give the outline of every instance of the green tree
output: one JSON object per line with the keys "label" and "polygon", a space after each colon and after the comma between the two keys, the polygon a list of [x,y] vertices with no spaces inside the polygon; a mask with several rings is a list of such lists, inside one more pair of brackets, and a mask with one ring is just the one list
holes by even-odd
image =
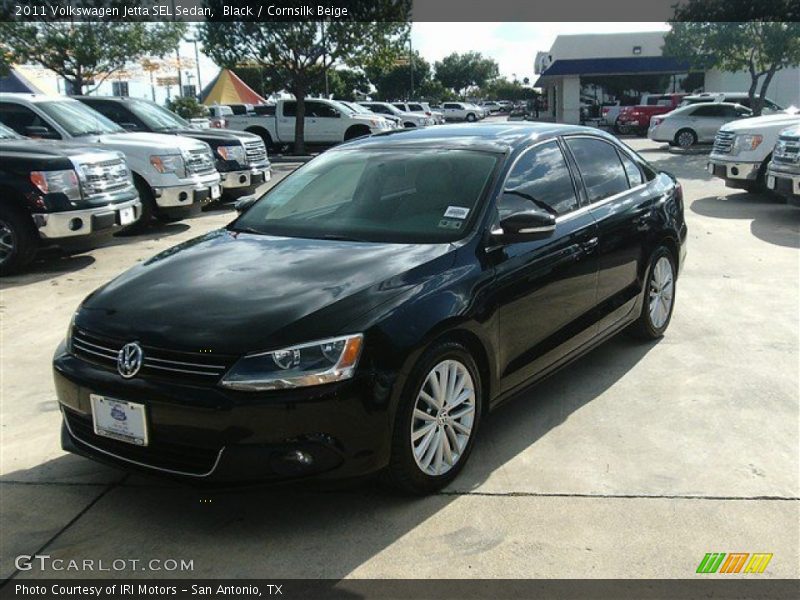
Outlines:
{"label": "green tree", "polygon": [[456,94],[436,79],[429,79],[422,82],[419,86],[417,93],[418,99],[434,104],[439,104],[444,101],[453,100],[457,99]]}
{"label": "green tree", "polygon": [[[760,15],[751,15],[752,9],[740,0],[688,0],[685,4],[679,5],[671,22],[672,28],[665,37],[664,54],[687,60],[693,68],[704,70],[715,68],[730,72],[746,71],[750,74],[749,96],[754,115],[761,114],[765,97],[775,74],[782,69],[800,64],[800,23],[781,20],[753,20],[745,22],[703,21],[698,19],[731,18],[731,15],[744,14],[756,18]],[[776,11],[772,18],[776,18],[782,7],[785,15],[797,10],[796,0],[765,0],[765,8]]]}
{"label": "green tree", "polygon": [[[104,81],[130,64],[147,55],[160,57],[174,50],[187,29],[186,24],[180,22],[158,23],[98,21],[94,22],[72,22],[7,20],[0,23],[0,53],[5,54],[10,63],[34,63],[49,69],[66,80],[69,93],[91,92]],[[72,0],[71,6],[89,6],[93,4],[90,0]],[[121,3],[114,0],[105,4],[112,7]],[[86,85],[93,86],[88,90],[83,90]]]}
{"label": "green tree", "polygon": [[207,116],[209,112],[208,108],[198,102],[196,98],[192,97],[174,97],[166,102],[166,109],[174,112],[185,119],[188,119]]}
{"label": "green tree", "polygon": [[366,75],[360,70],[344,68],[338,69],[329,69],[327,76],[328,82],[326,91],[324,76],[324,72],[322,79],[316,82],[308,90],[310,94],[320,96],[331,95],[334,99],[349,100],[354,100],[356,91],[366,94],[370,91],[370,82]]}
{"label": "green tree", "polygon": [[533,99],[537,94],[532,88],[524,86],[517,81],[510,81],[505,78],[497,78],[489,83],[481,89],[481,96],[491,100],[509,100],[514,101]]}
{"label": "green tree", "polygon": [[482,87],[488,81],[497,77],[499,72],[498,64],[492,58],[486,58],[476,51],[463,54],[454,53],[447,56],[441,61],[435,63],[436,78],[446,87],[463,96],[470,87]]}
{"label": "green tree", "polygon": [[[369,61],[378,62],[391,60],[401,49],[403,41],[407,39],[411,0],[373,0],[369,3],[354,3],[348,6],[351,20],[338,20],[327,22],[293,21],[287,22],[207,22],[200,29],[204,52],[222,66],[233,66],[244,61],[254,61],[262,65],[271,79],[284,82],[284,87],[295,96],[297,103],[294,151],[299,154],[305,152],[304,132],[305,98],[309,91],[324,78],[325,71],[337,66],[357,67]],[[223,0],[208,0],[206,4],[220,11]],[[293,0],[282,3],[282,6],[300,6],[304,3]]]}
{"label": "green tree", "polygon": [[[365,69],[366,75],[377,90],[376,96],[382,100],[391,101],[405,99],[411,99],[425,83],[431,80],[431,65],[416,52],[410,55],[406,54],[398,56],[391,64],[370,64]],[[414,95],[411,89],[412,81],[412,68],[413,73]]]}

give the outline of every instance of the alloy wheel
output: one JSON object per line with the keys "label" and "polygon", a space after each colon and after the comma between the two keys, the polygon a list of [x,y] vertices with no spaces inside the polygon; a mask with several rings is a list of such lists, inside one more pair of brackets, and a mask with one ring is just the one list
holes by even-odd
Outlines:
{"label": "alloy wheel", "polygon": [[417,396],[411,421],[411,444],[415,461],[420,470],[429,476],[440,476],[451,470],[460,460],[469,442],[473,429],[476,406],[475,388],[472,376],[466,366],[457,360],[448,359],[438,363],[428,374]]}
{"label": "alloy wheel", "polygon": [[14,252],[16,247],[16,237],[10,225],[5,221],[0,220],[0,265],[10,259]]}
{"label": "alloy wheel", "polygon": [[651,323],[655,329],[660,329],[664,326],[668,319],[671,311],[674,295],[674,277],[672,264],[666,256],[661,256],[654,265],[653,272],[650,280],[649,293],[649,314]]}
{"label": "alloy wheel", "polygon": [[694,136],[691,132],[687,131],[682,131],[678,136],[677,141],[679,146],[683,148],[688,148],[693,145],[695,140]]}

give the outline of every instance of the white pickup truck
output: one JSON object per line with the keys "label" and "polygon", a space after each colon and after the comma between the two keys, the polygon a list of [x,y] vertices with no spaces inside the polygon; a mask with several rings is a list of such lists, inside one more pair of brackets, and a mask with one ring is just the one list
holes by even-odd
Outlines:
{"label": "white pickup truck", "polygon": [[724,179],[727,187],[746,189],[751,192],[765,191],[766,187],[766,173],[773,149],[782,130],[800,122],[800,114],[787,111],[779,113],[733,121],[722,126],[716,135],[712,151],[707,164],[707,169],[712,175]]}
{"label": "white pickup truck", "polygon": [[767,188],[786,198],[789,204],[800,207],[800,121],[797,124],[781,132],[772,154],[772,158],[767,173]]}
{"label": "white pickup truck", "polygon": [[142,214],[136,225],[146,227],[153,216],[165,221],[179,220],[198,211],[202,205],[221,196],[220,179],[209,144],[201,141],[179,136],[151,133],[138,133],[128,132],[99,113],[75,99],[30,94],[0,93],[0,122],[22,135],[35,138],[61,140],[76,142],[84,146],[96,145],[100,148],[119,151],[124,155],[142,203]]}
{"label": "white pickup truck", "polygon": [[[340,143],[354,138],[394,129],[394,125],[379,115],[370,115],[358,113],[336,101],[321,99],[305,99],[304,142],[313,146],[327,146]],[[226,128],[249,132],[261,136],[268,148],[277,146],[293,144],[295,140],[295,133],[297,102],[293,100],[278,100],[273,109],[266,107],[255,114],[241,115],[225,115]]]}

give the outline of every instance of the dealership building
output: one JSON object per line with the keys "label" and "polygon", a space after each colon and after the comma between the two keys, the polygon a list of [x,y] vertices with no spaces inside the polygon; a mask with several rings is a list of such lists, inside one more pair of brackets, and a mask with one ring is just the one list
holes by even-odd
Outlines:
{"label": "dealership building", "polygon": [[[559,35],[549,51],[536,53],[534,72],[539,76],[534,86],[541,88],[546,98],[546,112],[540,115],[544,119],[568,123],[579,123],[588,112],[587,107],[621,100],[625,103],[632,103],[643,93],[666,93],[692,91],[722,92],[747,91],[751,80],[747,72],[732,73],[714,69],[690,74],[688,63],[662,55],[665,32]],[[782,106],[800,106],[800,66],[777,72],[767,92],[768,97]]]}

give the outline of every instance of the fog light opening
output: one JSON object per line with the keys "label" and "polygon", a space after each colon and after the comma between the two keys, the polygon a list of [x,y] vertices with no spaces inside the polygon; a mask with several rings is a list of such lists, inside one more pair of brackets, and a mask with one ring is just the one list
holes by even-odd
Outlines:
{"label": "fog light opening", "polygon": [[306,452],[299,450],[295,450],[288,453],[284,456],[284,460],[295,463],[299,465],[306,466],[310,466],[313,464],[314,460],[312,455]]}
{"label": "fog light opening", "polygon": [[80,230],[83,226],[83,220],[80,218],[74,218],[69,221],[69,229],[72,231],[76,231]]}
{"label": "fog light opening", "polygon": [[739,175],[739,171],[737,167],[732,167],[731,170],[732,175],[737,176]]}
{"label": "fog light opening", "polygon": [[181,192],[179,195],[179,201],[183,202],[187,200],[188,198],[188,194],[185,192]]}
{"label": "fog light opening", "polygon": [[241,175],[239,178],[239,182],[242,184],[246,183],[247,181],[247,176],[245,175]]}

